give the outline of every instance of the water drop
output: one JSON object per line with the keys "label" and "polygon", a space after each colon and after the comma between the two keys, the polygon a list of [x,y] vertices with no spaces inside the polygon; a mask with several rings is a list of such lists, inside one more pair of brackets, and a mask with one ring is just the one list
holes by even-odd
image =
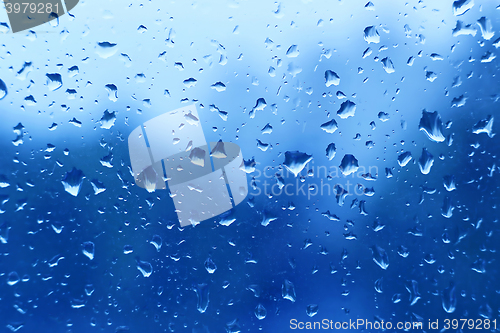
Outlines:
{"label": "water drop", "polygon": [[320,126],[322,130],[323,130],[328,133],[333,133],[338,129],[338,125],[337,122],[333,119],[325,123]]}
{"label": "water drop", "polygon": [[309,304],[306,309],[306,313],[309,317],[313,317],[314,316],[318,313],[318,308],[319,308],[317,304]]}
{"label": "water drop", "polygon": [[259,303],[256,307],[254,311],[254,313],[257,319],[261,320],[265,319],[266,315],[267,315],[267,311],[263,305]]}
{"label": "water drop", "polygon": [[421,296],[418,290],[418,282],[414,280],[412,280],[407,283],[405,287],[410,294],[410,299],[409,297],[410,303],[411,307],[412,306],[417,303]]}
{"label": "water drop", "polygon": [[101,126],[101,128],[108,129],[110,129],[114,124],[116,120],[116,114],[113,110],[113,112],[109,112],[108,110],[105,110],[103,115],[100,120]]}
{"label": "water drop", "polygon": [[381,61],[383,65],[383,69],[387,72],[385,73],[394,73],[395,71],[394,65],[393,64],[390,58],[386,57],[381,60]]}
{"label": "water drop", "polygon": [[13,271],[9,273],[7,277],[7,284],[10,286],[12,286],[18,283],[20,279],[18,273],[14,271]]}
{"label": "water drop", "polygon": [[195,86],[197,82],[197,80],[193,78],[188,78],[183,81],[183,83],[186,88],[190,88]]}
{"label": "water drop", "polygon": [[82,253],[86,256],[91,260],[95,259],[94,258],[94,255],[95,247],[94,243],[90,241],[89,241],[82,243]]}
{"label": "water drop", "polygon": [[117,89],[116,85],[112,84],[108,84],[104,86],[106,87],[105,88],[108,92],[108,97],[110,101],[116,102],[118,99],[117,93]]}
{"label": "water drop", "polygon": [[96,52],[100,57],[104,59],[108,58],[112,56],[117,52],[118,48],[116,43],[112,43],[105,41],[103,42],[99,42],[97,43]]}
{"label": "water drop", "polygon": [[221,92],[226,90],[226,87],[224,83],[220,82],[217,82],[212,85],[211,84],[211,88],[216,90],[217,92]]}
{"label": "water drop", "polygon": [[330,70],[326,70],[325,73],[325,81],[326,87],[330,87],[332,85],[338,86],[340,83],[340,78],[337,73],[334,72]]}
{"label": "water drop", "polygon": [[486,119],[481,120],[474,125],[471,131],[475,134],[485,133],[491,138],[495,137],[495,133],[492,132],[492,128],[494,119],[494,117],[490,115],[488,115]]}
{"label": "water drop", "polygon": [[296,296],[295,292],[294,285],[291,281],[285,279],[282,285],[282,296],[283,298],[291,301],[291,302],[295,302],[296,300]]}
{"label": "water drop", "polygon": [[297,57],[299,55],[299,51],[297,45],[291,45],[287,51],[286,54],[287,57],[292,58]]}
{"label": "water drop", "polygon": [[444,310],[448,313],[452,313],[455,311],[457,302],[457,301],[454,283],[450,283],[450,285],[448,288],[444,289],[441,296],[442,296],[442,305]]}
{"label": "water drop", "polygon": [[424,108],[422,115],[419,125],[419,130],[424,131],[427,135],[430,140],[436,142],[442,142],[446,139],[443,134],[443,124],[439,115],[437,111],[433,112],[427,112]]}
{"label": "water drop", "polygon": [[412,157],[411,152],[407,151],[402,153],[398,156],[398,164],[402,167],[404,167],[411,161]]}
{"label": "water drop", "polygon": [[258,98],[258,101],[257,99],[256,104],[249,113],[249,116],[252,120],[255,116],[255,112],[258,111],[263,111],[267,104],[264,98]]}
{"label": "water drop", "polygon": [[425,75],[427,80],[431,82],[435,81],[437,78],[437,74],[433,73],[435,72],[430,71],[426,71],[426,74]]}
{"label": "water drop", "polygon": [[149,262],[138,260],[137,261],[137,269],[142,273],[143,277],[148,277],[152,274],[153,270],[152,266]]}
{"label": "water drop", "polygon": [[6,96],[8,92],[7,87],[4,81],[0,79],[0,100],[1,100]]}
{"label": "water drop", "polygon": [[456,189],[455,178],[453,175],[447,175],[443,177],[443,184],[445,188],[448,192],[452,191]]}
{"label": "water drop", "polygon": [[77,169],[74,166],[73,169],[65,174],[65,176],[62,181],[61,181],[64,187],[65,191],[72,195],[76,197],[79,194],[83,180],[85,177],[82,171]]}
{"label": "water drop", "polygon": [[350,101],[351,100],[347,100],[342,103],[337,113],[340,117],[340,118],[345,119],[349,117],[353,117],[355,115],[356,105],[355,103]]}
{"label": "water drop", "polygon": [[373,261],[380,267],[385,270],[386,270],[389,265],[389,261],[388,256],[385,250],[378,246],[375,245],[371,247],[371,248],[373,256]]}
{"label": "water drop", "polygon": [[477,22],[477,23],[480,28],[481,33],[483,38],[486,40],[490,40],[494,35],[494,33],[491,22],[490,20],[483,16]]}
{"label": "water drop", "polygon": [[383,278],[380,278],[375,281],[375,286],[374,284],[375,290],[379,293],[383,293],[382,282],[383,282]]}
{"label": "water drop", "polygon": [[364,40],[369,43],[379,43],[380,41],[380,36],[378,32],[374,26],[369,26],[364,29]]}
{"label": "water drop", "polygon": [[455,37],[462,35],[468,35],[475,36],[477,32],[475,28],[470,24],[466,25],[461,21],[457,20],[455,28],[452,31],[452,36]]}
{"label": "water drop", "polygon": [[204,167],[205,163],[205,159],[206,151],[200,148],[197,147],[192,150],[189,156],[190,161],[195,165],[197,165],[203,167]]}
{"label": "water drop", "polygon": [[162,246],[162,238],[158,235],[153,235],[152,240],[151,238],[150,244],[152,244],[156,249],[159,252]]}
{"label": "water drop", "polygon": [[423,174],[428,174],[434,162],[434,159],[432,154],[425,148],[424,149],[423,147],[421,156],[419,159],[418,163],[420,170]]}
{"label": "water drop", "polygon": [[446,218],[450,218],[452,217],[454,208],[455,208],[450,197],[445,197],[443,201],[443,206],[442,204],[441,212],[442,216]]}
{"label": "water drop", "polygon": [[8,243],[9,236],[9,232],[11,228],[10,224],[7,222],[3,222],[0,226],[0,241],[3,245],[4,244]]}
{"label": "water drop", "polygon": [[313,156],[308,154],[297,151],[292,152],[288,151],[285,154],[285,160],[283,164],[286,169],[294,174],[295,178],[304,168],[313,158]]}
{"label": "water drop", "polygon": [[58,73],[46,73],[47,81],[46,83],[49,89],[49,90],[54,91],[60,88],[63,84],[61,75]]}
{"label": "water drop", "polygon": [[327,146],[326,151],[326,155],[329,160],[331,160],[335,157],[336,153],[336,147],[334,143],[331,143]]}
{"label": "water drop", "polygon": [[358,161],[354,156],[350,154],[346,154],[343,158],[339,167],[339,168],[344,176],[347,176],[357,171],[359,167]]}
{"label": "water drop", "polygon": [[93,179],[91,182],[92,188],[93,186],[94,194],[97,195],[105,191],[106,189],[106,188],[103,183],[97,180],[98,179]]}
{"label": "water drop", "polygon": [[459,16],[462,15],[472,8],[474,5],[474,0],[458,0],[453,2],[453,13],[455,16]]}
{"label": "water drop", "polygon": [[193,288],[197,296],[197,309],[200,313],[204,313],[207,309],[209,304],[209,291],[208,284],[204,283],[200,284],[197,284],[193,286]]}
{"label": "water drop", "polygon": [[213,274],[216,271],[217,267],[215,263],[214,263],[210,257],[208,258],[207,258],[204,264],[204,265],[206,269],[209,274]]}

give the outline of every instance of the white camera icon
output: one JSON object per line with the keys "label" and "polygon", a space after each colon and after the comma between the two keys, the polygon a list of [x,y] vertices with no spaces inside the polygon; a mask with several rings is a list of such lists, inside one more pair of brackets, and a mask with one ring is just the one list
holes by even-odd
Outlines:
{"label": "white camera icon", "polygon": [[220,141],[207,144],[195,105],[191,105],[158,116],[146,122],[132,131],[128,139],[129,151],[132,169],[136,184],[150,192],[167,188],[167,184],[174,202],[175,208],[181,227],[197,224],[204,220],[214,217],[231,209],[243,201],[248,193],[248,186],[246,174],[241,168],[243,160],[239,146],[233,143]]}

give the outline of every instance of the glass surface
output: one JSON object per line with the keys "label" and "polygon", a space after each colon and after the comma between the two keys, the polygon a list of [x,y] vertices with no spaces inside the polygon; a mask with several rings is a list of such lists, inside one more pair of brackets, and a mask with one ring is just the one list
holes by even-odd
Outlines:
{"label": "glass surface", "polygon": [[[500,45],[500,8],[496,1],[248,1],[85,1],[36,1],[41,4],[60,3],[66,13],[33,19],[46,23],[13,33],[15,3],[5,0],[0,17],[0,332],[270,332],[342,330],[365,332],[394,332],[500,330],[498,233],[500,146],[497,121],[499,90],[497,49]],[[155,122],[155,118],[186,106],[191,111],[171,123]],[[187,215],[190,222],[180,227],[179,218]],[[132,150],[143,160],[133,165]],[[197,168],[206,168],[201,180]],[[190,174],[181,179],[174,172]]]}

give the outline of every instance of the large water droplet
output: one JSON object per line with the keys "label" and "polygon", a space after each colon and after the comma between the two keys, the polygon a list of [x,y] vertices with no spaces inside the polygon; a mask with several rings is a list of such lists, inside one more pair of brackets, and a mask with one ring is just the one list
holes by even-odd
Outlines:
{"label": "large water droplet", "polygon": [[398,164],[402,167],[404,167],[411,161],[412,157],[411,152],[407,151],[399,155],[397,161],[398,159]]}
{"label": "large water droplet", "polygon": [[321,129],[325,131],[330,134],[335,132],[338,128],[338,126],[337,122],[333,119],[321,125]]}
{"label": "large water droplet", "polygon": [[105,85],[105,88],[108,92],[108,97],[111,101],[116,102],[118,99],[117,93],[117,89],[116,85],[112,84],[109,84]]}
{"label": "large water droplet", "polygon": [[325,73],[325,81],[326,87],[328,87],[332,85],[338,86],[340,83],[340,78],[337,73],[334,72],[330,70],[326,70]]}
{"label": "large water droplet", "polygon": [[190,88],[195,86],[197,82],[198,81],[194,78],[188,78],[183,81],[183,83],[186,88]]}
{"label": "large water droplet", "polygon": [[49,90],[54,91],[60,88],[63,84],[61,75],[58,73],[48,73],[46,74],[47,80],[47,85],[49,89]]}
{"label": "large water droplet", "polygon": [[291,302],[295,302],[296,300],[296,296],[295,292],[294,285],[291,281],[285,279],[282,285],[282,296],[283,298],[291,301]]}
{"label": "large water droplet", "polygon": [[286,56],[290,58],[295,57],[297,57],[299,54],[298,46],[296,45],[291,45],[287,51],[286,54]]}
{"label": "large water droplet", "polygon": [[1,100],[6,96],[8,92],[7,87],[4,81],[0,79],[0,100]]}
{"label": "large water droplet", "polygon": [[137,269],[141,272],[144,277],[148,277],[152,274],[153,270],[152,266],[149,262],[138,260],[137,261]]}
{"label": "large water droplet", "polygon": [[288,151],[285,154],[285,160],[283,164],[287,170],[293,173],[295,177],[302,171],[307,164],[312,160],[313,156],[308,154],[297,151],[292,152]]}
{"label": "large water droplet", "polygon": [[161,236],[157,235],[153,235],[152,240],[150,242],[156,249],[159,252],[162,246],[162,240]]}
{"label": "large water droplet", "polygon": [[405,285],[405,286],[407,290],[410,294],[410,298],[409,298],[411,306],[417,303],[421,296],[418,290],[418,282],[414,280],[411,280],[410,282]]}
{"label": "large water droplet", "polygon": [[109,129],[114,125],[116,118],[116,114],[113,110],[113,112],[109,112],[108,110],[105,110],[100,120],[101,126],[101,128],[108,129]]}
{"label": "large water droplet", "polygon": [[337,113],[340,117],[340,118],[345,119],[349,117],[353,117],[355,115],[356,105],[355,103],[350,101],[351,100],[347,100],[342,103]]}
{"label": "large water droplet", "polygon": [[452,217],[454,208],[455,208],[450,197],[445,197],[443,203],[443,207],[442,205],[441,212],[442,216],[446,218],[450,218]]}
{"label": "large water droplet", "polygon": [[336,147],[334,143],[331,143],[327,146],[326,151],[326,155],[329,160],[331,160],[335,157],[336,153]]}
{"label": "large water droplet", "polygon": [[105,41],[103,42],[99,42],[97,43],[96,52],[100,57],[105,59],[110,57],[114,55],[117,52],[118,48],[116,43],[112,43]]}
{"label": "large water droplet", "polygon": [[266,315],[267,315],[267,311],[263,305],[259,303],[256,307],[254,311],[254,313],[257,319],[261,320],[265,319]]}
{"label": "large water droplet", "polygon": [[477,22],[480,28],[482,36],[485,40],[490,40],[494,35],[495,34],[493,30],[492,25],[490,20],[483,16]]}
{"label": "large water droplet", "polygon": [[455,287],[453,283],[452,284],[451,282],[449,287],[443,290],[442,295],[442,305],[444,310],[448,313],[453,313],[455,310],[457,302]]}
{"label": "large water droplet", "polygon": [[455,178],[453,175],[447,175],[443,177],[443,184],[446,190],[450,192],[456,189]]}
{"label": "large water droplet", "polygon": [[93,242],[89,241],[82,243],[82,253],[86,256],[91,260],[95,259],[94,258],[95,246]]}
{"label": "large water droplet", "polygon": [[10,224],[7,222],[3,222],[0,226],[0,241],[3,245],[4,244],[8,243],[9,233],[9,232],[11,228]]}
{"label": "large water droplet", "polygon": [[346,154],[343,158],[339,167],[339,168],[344,176],[347,176],[357,171],[359,167],[358,161],[354,156],[350,154]]}
{"label": "large water droplet", "polygon": [[318,310],[319,308],[317,304],[311,304],[307,306],[306,310],[306,314],[310,317],[311,317],[315,316],[318,312]]}
{"label": "large water droplet", "polygon": [[200,313],[204,313],[207,309],[209,304],[209,289],[208,284],[204,283],[200,284],[198,284],[193,286],[194,291],[196,292],[197,298],[197,309]]}
{"label": "large water droplet", "polygon": [[364,29],[364,40],[369,43],[379,43],[380,41],[380,36],[378,32],[374,26],[369,26]]}
{"label": "large water droplet", "polygon": [[264,110],[264,109],[267,105],[267,104],[264,98],[258,98],[257,102],[256,100],[256,104],[253,108],[249,113],[249,115],[251,119],[255,117],[255,112],[259,110],[260,111]]}
{"label": "large water droplet", "polygon": [[7,277],[7,284],[10,286],[12,286],[19,282],[20,279],[18,273],[14,271],[13,271],[9,273]]}
{"label": "large water droplet", "polygon": [[424,149],[423,147],[421,156],[419,159],[418,163],[420,170],[423,174],[428,174],[434,162],[434,159],[432,154],[425,148]]}
{"label": "large water droplet", "polygon": [[73,168],[70,172],[66,172],[65,176],[62,181],[65,191],[72,195],[76,197],[79,194],[83,180],[85,177],[82,171],[77,169],[74,166]]}
{"label": "large water droplet", "polygon": [[419,126],[419,130],[424,131],[427,135],[430,140],[436,142],[442,142],[446,139],[443,134],[443,124],[439,115],[437,111],[433,112],[428,112],[424,109],[422,113],[422,116],[420,120]]}
{"label": "large water droplet", "polygon": [[200,148],[197,147],[192,150],[189,156],[189,158],[191,162],[192,163],[199,166],[204,167],[206,151]]}
{"label": "large water droplet", "polygon": [[453,13],[455,16],[459,16],[462,15],[472,8],[474,5],[474,0],[458,0],[453,2]]}
{"label": "large water droplet", "polygon": [[212,85],[211,84],[211,88],[216,90],[217,92],[221,92],[226,90],[226,85],[223,83],[219,81],[220,82],[217,82]]}
{"label": "large water droplet", "polygon": [[481,120],[474,125],[472,129],[473,133],[476,134],[485,133],[491,138],[495,136],[495,133],[492,132],[492,128],[494,119],[494,117],[490,115],[485,119]]}
{"label": "large water droplet", "polygon": [[461,21],[457,20],[455,28],[452,31],[452,36],[455,37],[462,35],[468,35],[475,36],[477,32],[475,28],[470,24],[466,25]]}
{"label": "large water droplet", "polygon": [[388,256],[385,250],[380,247],[375,245],[371,247],[372,252],[373,256],[373,261],[380,267],[385,270],[386,270],[389,265],[389,261]]}
{"label": "large water droplet", "polygon": [[390,58],[386,57],[381,60],[381,61],[383,65],[383,69],[387,72],[385,73],[390,73],[388,74],[395,72],[395,69],[393,64]]}
{"label": "large water droplet", "polygon": [[210,257],[208,258],[207,258],[204,264],[204,265],[206,269],[209,274],[213,274],[216,271],[217,267],[216,265]]}

